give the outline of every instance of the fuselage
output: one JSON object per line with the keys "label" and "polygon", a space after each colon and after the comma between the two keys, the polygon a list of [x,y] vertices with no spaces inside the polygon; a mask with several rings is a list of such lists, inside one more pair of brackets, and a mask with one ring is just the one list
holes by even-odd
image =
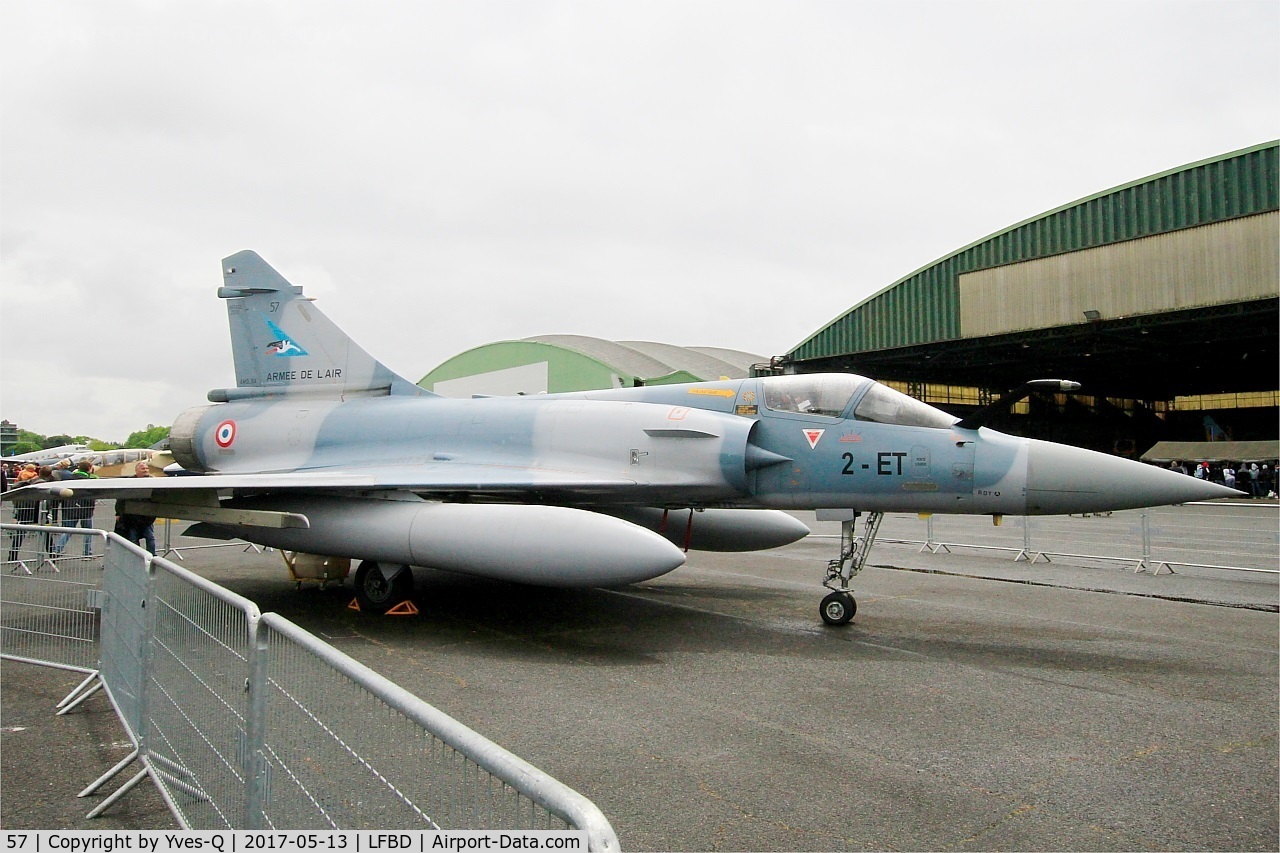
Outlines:
{"label": "fuselage", "polygon": [[[845,374],[769,377],[540,396],[455,399],[436,397],[360,397],[346,401],[293,399],[235,401],[186,412],[174,426],[174,451],[180,463],[193,470],[229,474],[451,466],[456,471],[512,467],[597,477],[628,484],[591,496],[590,505],[804,509],[835,507],[865,510],[981,514],[1045,514],[1115,509],[1197,499],[1196,480],[1135,462],[1062,445],[1009,436],[990,429],[959,429],[954,417],[861,376]],[[570,505],[583,503],[581,490],[558,491],[552,484],[538,494],[539,500]],[[479,478],[470,493],[486,492]]]}

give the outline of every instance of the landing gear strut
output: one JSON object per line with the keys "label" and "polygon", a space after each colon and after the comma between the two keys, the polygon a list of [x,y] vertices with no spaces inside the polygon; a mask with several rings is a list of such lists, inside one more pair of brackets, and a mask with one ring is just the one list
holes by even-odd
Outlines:
{"label": "landing gear strut", "polygon": [[869,512],[863,523],[863,530],[860,535],[856,533],[857,520],[861,513],[852,511],[819,511],[818,520],[841,520],[841,548],[839,558],[828,562],[824,586],[833,591],[821,600],[820,615],[827,625],[840,625],[848,623],[856,613],[857,607],[850,585],[850,580],[862,570],[883,518],[883,512]]}

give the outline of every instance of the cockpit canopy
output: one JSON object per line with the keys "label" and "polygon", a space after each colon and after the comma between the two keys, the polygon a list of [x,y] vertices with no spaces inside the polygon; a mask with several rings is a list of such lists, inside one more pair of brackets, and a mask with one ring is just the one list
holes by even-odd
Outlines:
{"label": "cockpit canopy", "polygon": [[762,379],[765,407],[775,411],[785,411],[838,417],[842,415],[853,397],[871,382],[868,378],[851,374],[812,374],[769,377]]}
{"label": "cockpit canopy", "polygon": [[764,404],[769,410],[835,417],[840,417],[858,393],[862,396],[853,412],[854,419],[881,423],[943,429],[950,428],[958,418],[865,377],[853,374],[811,374],[769,377],[761,380],[764,393]]}

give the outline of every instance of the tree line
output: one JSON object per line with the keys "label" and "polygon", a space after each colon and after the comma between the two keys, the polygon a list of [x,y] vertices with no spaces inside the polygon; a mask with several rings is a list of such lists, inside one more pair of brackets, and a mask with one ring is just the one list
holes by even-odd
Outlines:
{"label": "tree line", "polygon": [[111,442],[84,435],[76,436],[60,434],[46,436],[26,430],[18,429],[7,431],[3,438],[3,456],[18,455],[69,444],[84,444],[94,451],[103,451],[124,448],[148,448],[168,437],[171,427],[148,424],[146,428],[133,432],[121,443]]}

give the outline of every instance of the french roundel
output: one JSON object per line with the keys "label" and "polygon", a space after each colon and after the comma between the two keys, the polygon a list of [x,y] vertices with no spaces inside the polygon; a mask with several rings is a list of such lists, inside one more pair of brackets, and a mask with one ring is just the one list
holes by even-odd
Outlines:
{"label": "french roundel", "polygon": [[235,422],[232,420],[226,420],[219,424],[216,429],[214,434],[214,438],[217,445],[222,448],[228,448],[234,441],[237,429]]}

